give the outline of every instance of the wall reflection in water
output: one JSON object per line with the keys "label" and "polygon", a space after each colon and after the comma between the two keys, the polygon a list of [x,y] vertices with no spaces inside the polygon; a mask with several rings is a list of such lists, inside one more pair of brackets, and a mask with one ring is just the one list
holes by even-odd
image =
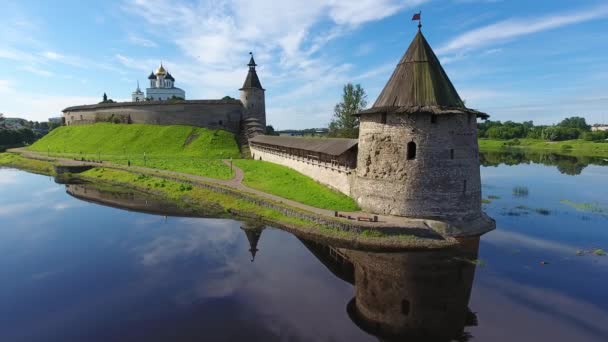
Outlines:
{"label": "wall reflection in water", "polygon": [[[308,249],[332,274],[354,286],[354,296],[345,309],[352,322],[362,330],[384,341],[416,340],[427,341],[465,341],[471,338],[464,330],[465,326],[477,325],[477,318],[468,307],[474,276],[480,238],[462,240],[460,247],[433,251],[409,251],[390,253],[381,253],[332,247],[315,241],[299,239]],[[65,185],[69,194],[80,199],[113,207],[156,214],[188,216],[198,214],[162,201],[143,193],[89,184]],[[265,225],[257,223],[244,222],[241,227],[250,245],[251,261],[254,262],[257,253],[262,253],[258,247]]]}
{"label": "wall reflection in water", "polygon": [[378,253],[336,248],[310,241],[302,240],[308,249],[336,276],[354,285],[355,289],[355,297],[347,304],[347,311],[352,321],[360,328],[384,341],[411,340],[438,341],[468,341],[471,336],[464,332],[464,327],[477,325],[477,318],[468,307],[475,270],[475,262],[478,252],[479,238],[464,240],[459,248],[430,251],[413,251],[397,253]]}

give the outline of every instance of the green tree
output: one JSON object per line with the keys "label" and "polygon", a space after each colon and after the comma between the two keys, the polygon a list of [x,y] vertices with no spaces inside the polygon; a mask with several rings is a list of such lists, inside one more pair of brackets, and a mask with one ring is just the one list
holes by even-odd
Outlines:
{"label": "green tree", "polygon": [[582,131],[590,131],[590,127],[586,122],[585,118],[581,117],[570,117],[561,121],[557,126],[578,129]]}
{"label": "green tree", "polygon": [[267,125],[266,128],[266,135],[277,136],[279,135],[275,130],[273,126],[271,125]]}
{"label": "green tree", "polygon": [[344,86],[343,90],[342,101],[335,106],[333,118],[329,126],[329,136],[335,137],[354,138],[358,138],[359,124],[359,118],[355,114],[365,108],[367,104],[367,96],[365,91],[359,84],[355,85],[349,83]]}

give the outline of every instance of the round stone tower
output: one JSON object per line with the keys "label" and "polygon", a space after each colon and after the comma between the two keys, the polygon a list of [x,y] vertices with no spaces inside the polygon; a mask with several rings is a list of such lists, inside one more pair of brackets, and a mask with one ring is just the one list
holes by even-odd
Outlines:
{"label": "round stone tower", "polygon": [[420,29],[372,108],[359,112],[360,122],[356,182],[353,192],[358,203],[365,210],[376,213],[421,218],[447,219],[452,222],[476,220],[482,216],[480,179],[476,121],[478,117],[487,118],[487,114],[466,108]]}
{"label": "round stone tower", "polygon": [[266,124],[265,99],[265,89],[263,89],[255,68],[257,65],[254,60],[252,52],[250,53],[251,57],[248,64],[249,68],[248,74],[242,88],[240,89],[240,99],[245,109],[243,119],[243,121],[248,122],[256,121],[265,128]]}

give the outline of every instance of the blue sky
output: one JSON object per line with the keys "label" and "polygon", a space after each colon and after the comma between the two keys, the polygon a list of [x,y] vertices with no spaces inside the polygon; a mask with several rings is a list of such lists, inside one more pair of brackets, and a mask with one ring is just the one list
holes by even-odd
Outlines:
{"label": "blue sky", "polygon": [[33,120],[45,120],[71,105],[97,103],[105,91],[114,100],[128,100],[138,81],[145,86],[149,72],[163,61],[189,99],[236,97],[246,75],[249,50],[255,53],[260,78],[266,92],[268,122],[279,129],[327,126],[344,83],[360,83],[367,91],[371,106],[418,29],[410,19],[413,12],[422,11],[424,33],[468,107],[488,112],[494,120],[532,120],[536,123],[554,123],[567,116],[583,115],[592,123],[608,120],[608,2],[604,0],[404,0],[282,0],[177,1],[173,0],[60,1],[19,1],[3,0],[3,28],[0,32],[0,112]]}

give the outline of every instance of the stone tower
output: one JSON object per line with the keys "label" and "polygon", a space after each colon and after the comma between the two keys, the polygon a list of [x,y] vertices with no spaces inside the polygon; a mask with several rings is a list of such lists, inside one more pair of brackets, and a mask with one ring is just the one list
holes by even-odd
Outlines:
{"label": "stone tower", "polygon": [[251,126],[260,126],[265,130],[266,123],[265,100],[265,89],[263,89],[255,69],[257,65],[254,60],[252,52],[250,53],[251,57],[249,63],[248,62],[249,70],[247,76],[242,88],[240,89],[240,99],[245,109],[243,118],[243,122],[247,123]]}
{"label": "stone tower", "polygon": [[457,222],[469,222],[486,216],[482,214],[476,119],[488,117],[485,113],[466,108],[420,29],[372,107],[359,113],[360,125],[357,166],[354,193],[356,200],[363,209],[376,213],[421,218],[433,218]]}

